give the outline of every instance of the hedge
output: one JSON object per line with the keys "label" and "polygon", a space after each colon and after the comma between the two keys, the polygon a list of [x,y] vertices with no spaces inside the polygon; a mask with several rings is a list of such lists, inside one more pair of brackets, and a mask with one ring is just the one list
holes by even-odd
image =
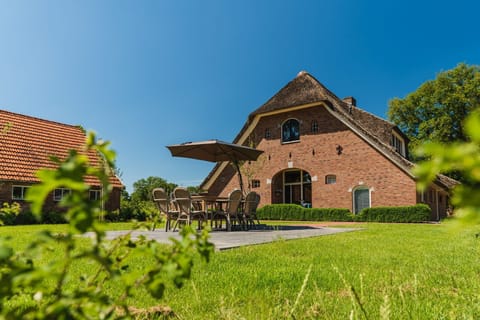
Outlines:
{"label": "hedge", "polygon": [[348,209],[334,208],[305,208],[299,205],[293,204],[273,204],[271,205],[266,205],[258,209],[257,210],[257,218],[264,220],[284,220],[307,221],[353,221],[353,216]]}
{"label": "hedge", "polygon": [[391,207],[382,207],[366,208],[362,210],[359,214],[355,216],[355,221],[364,222],[383,222],[406,223],[413,223],[429,221],[431,216],[431,209],[428,205],[424,204],[418,204],[413,206]]}

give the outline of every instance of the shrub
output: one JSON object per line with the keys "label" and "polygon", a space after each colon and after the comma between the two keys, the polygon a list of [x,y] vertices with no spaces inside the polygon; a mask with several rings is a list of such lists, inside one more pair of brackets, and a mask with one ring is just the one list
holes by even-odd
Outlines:
{"label": "shrub", "polygon": [[334,208],[305,208],[299,205],[293,204],[274,204],[270,205],[265,205],[257,210],[257,218],[265,220],[286,220],[309,221],[353,221],[353,217],[348,209]]}
{"label": "shrub", "polygon": [[15,217],[15,221],[14,224],[17,225],[26,225],[37,224],[38,222],[33,213],[29,210],[23,210]]}
{"label": "shrub", "polygon": [[389,207],[382,207],[366,208],[362,210],[359,214],[355,216],[355,221],[374,222],[386,222],[407,223],[411,223],[424,222],[430,220],[431,210],[429,206],[424,204],[418,204],[413,206]]}
{"label": "shrub", "polygon": [[20,206],[18,203],[14,202],[11,204],[7,203],[3,203],[3,207],[1,208],[0,209],[0,225],[14,225],[16,216],[20,213]]}
{"label": "shrub", "polygon": [[149,218],[158,215],[158,210],[153,202],[154,201],[128,200],[122,199],[121,203],[121,207],[119,211],[113,212],[106,215],[105,218],[108,221],[129,221],[133,220],[140,221],[145,221]]}
{"label": "shrub", "polygon": [[41,223],[44,224],[65,224],[67,221],[65,217],[64,213],[56,211],[43,211],[41,215]]}

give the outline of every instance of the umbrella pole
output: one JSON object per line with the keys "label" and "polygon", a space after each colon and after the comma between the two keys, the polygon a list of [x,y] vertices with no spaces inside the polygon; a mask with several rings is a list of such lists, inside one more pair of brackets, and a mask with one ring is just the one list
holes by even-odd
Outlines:
{"label": "umbrella pole", "polygon": [[234,160],[233,163],[237,172],[239,180],[240,189],[243,195],[244,193],[244,189],[242,176],[238,160]]}

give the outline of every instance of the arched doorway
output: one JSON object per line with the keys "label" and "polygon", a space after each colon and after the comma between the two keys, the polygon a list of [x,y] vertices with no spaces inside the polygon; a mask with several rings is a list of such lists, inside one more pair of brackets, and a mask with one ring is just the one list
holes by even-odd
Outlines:
{"label": "arched doorway", "polygon": [[368,187],[362,186],[354,189],[353,194],[353,204],[354,214],[358,214],[359,213],[365,208],[369,208],[370,206],[370,190]]}
{"label": "arched doorway", "polygon": [[299,169],[288,169],[280,172],[275,175],[272,180],[272,203],[292,203],[302,205],[307,207],[311,207],[312,201],[312,183],[310,174],[306,171]]}

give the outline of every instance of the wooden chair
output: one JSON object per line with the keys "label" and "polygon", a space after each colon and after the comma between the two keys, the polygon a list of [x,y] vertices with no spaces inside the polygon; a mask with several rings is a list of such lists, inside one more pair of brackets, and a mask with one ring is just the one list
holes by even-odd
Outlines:
{"label": "wooden chair", "polygon": [[216,211],[213,215],[211,222],[212,226],[214,221],[223,220],[223,218],[226,222],[226,227],[227,231],[231,231],[232,225],[236,222],[242,222],[242,216],[239,210],[241,205],[242,195],[243,197],[241,190],[234,190],[229,194],[227,203],[226,208],[223,210]]}
{"label": "wooden chair", "polygon": [[177,206],[178,210],[178,216],[175,223],[173,230],[175,230],[179,223],[191,225],[192,221],[198,220],[198,228],[201,229],[203,223],[206,219],[206,214],[203,210],[199,210],[193,207],[193,203],[190,192],[186,188],[178,187],[173,190],[174,201]]}
{"label": "wooden chair", "polygon": [[261,223],[260,222],[256,215],[256,210],[260,201],[260,196],[257,192],[252,191],[247,194],[247,195],[245,199],[243,210],[243,217],[244,221],[246,224],[247,230],[251,225],[251,227],[255,227],[255,219],[259,225]]}
{"label": "wooden chair", "polygon": [[152,192],[152,198],[160,212],[160,213],[165,215],[166,219],[165,227],[165,231],[171,230],[171,222],[176,220],[178,217],[178,210],[175,209],[169,198],[167,194],[163,188],[155,188]]}

